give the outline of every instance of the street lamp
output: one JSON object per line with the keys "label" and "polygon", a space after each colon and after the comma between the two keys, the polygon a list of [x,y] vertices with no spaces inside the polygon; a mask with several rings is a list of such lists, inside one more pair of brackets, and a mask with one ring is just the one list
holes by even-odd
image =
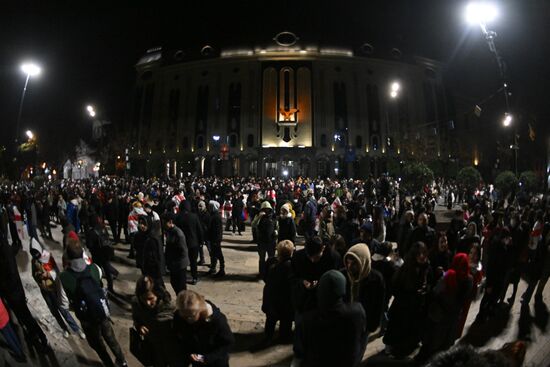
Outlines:
{"label": "street lamp", "polygon": [[398,96],[398,92],[399,92],[401,87],[399,82],[396,81],[391,83],[390,92],[390,96],[391,98],[395,98]]}
{"label": "street lamp", "polygon": [[34,138],[34,134],[31,130],[27,130],[26,132],[26,136],[27,136],[29,140],[33,140]]}
{"label": "street lamp", "polygon": [[26,74],[26,78],[21,98],[20,103],[16,125],[16,136],[15,141],[17,145],[19,138],[19,129],[22,112],[23,105],[24,99],[26,93],[27,87],[30,77],[38,76],[41,72],[41,68],[36,63],[28,62],[21,65],[21,71]]}
{"label": "street lamp", "polygon": [[503,122],[503,126],[507,127],[510,126],[513,120],[513,116],[511,114],[507,113],[506,112],[504,118],[502,122]]}
{"label": "street lamp", "polygon": [[90,117],[92,117],[92,118],[96,116],[96,112],[93,106],[92,105],[88,105],[86,108],[87,111]]}

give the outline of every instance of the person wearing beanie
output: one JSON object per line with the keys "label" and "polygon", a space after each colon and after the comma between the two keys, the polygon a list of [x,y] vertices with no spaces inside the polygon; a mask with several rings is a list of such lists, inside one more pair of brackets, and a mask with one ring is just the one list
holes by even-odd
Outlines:
{"label": "person wearing beanie", "polygon": [[351,246],[360,243],[368,244],[367,245],[372,253],[376,252],[380,246],[380,242],[377,239],[373,238],[373,223],[367,220],[359,229],[359,237],[355,238],[351,243]]}
{"label": "person wearing beanie", "polygon": [[[121,348],[116,338],[110,317],[110,312],[103,288],[101,270],[97,265],[93,264],[88,265],[84,259],[83,255],[84,251],[79,241],[70,241],[65,251],[65,257],[69,263],[69,267],[60,274],[61,283],[74,310],[80,322],[88,343],[91,348],[95,350],[104,365],[110,367],[127,367],[127,363]],[[92,303],[92,296],[101,304],[104,312],[104,317],[98,318],[96,313],[91,310],[98,311],[93,306],[98,303]],[[114,355],[116,360],[116,365],[112,360],[105,346],[105,342]],[[94,292],[84,295],[84,283]],[[104,296],[99,296],[100,292]],[[99,293],[95,291],[99,289]]]}
{"label": "person wearing beanie", "polygon": [[330,270],[321,276],[318,286],[317,295],[318,308],[307,312],[303,315],[302,332],[300,333],[304,350],[304,358],[301,366],[312,367],[336,366],[347,367],[356,367],[361,362],[366,348],[368,332],[365,312],[359,303],[345,303],[344,299],[346,292],[346,278],[342,273],[336,270]]}
{"label": "person wearing beanie", "polygon": [[383,277],[378,271],[371,268],[371,257],[369,247],[365,244],[358,244],[351,247],[345,255],[344,258],[345,269],[341,271],[346,277],[346,290],[345,301],[350,303],[359,302],[363,307],[367,316],[367,329],[369,333],[374,332],[380,325],[384,310],[385,290],[385,285]]}

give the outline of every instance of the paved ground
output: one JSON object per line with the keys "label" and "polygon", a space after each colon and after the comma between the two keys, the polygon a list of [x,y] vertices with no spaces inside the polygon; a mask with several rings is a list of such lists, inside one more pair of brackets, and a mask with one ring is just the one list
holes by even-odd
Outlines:
{"label": "paved ground", "polygon": [[[241,236],[234,236],[229,233],[225,233],[223,246],[226,259],[228,276],[221,280],[215,281],[204,275],[198,285],[189,287],[203,294],[221,308],[228,318],[237,340],[231,356],[231,366],[289,366],[292,358],[291,345],[277,345],[255,353],[249,351],[250,347],[259,341],[262,335],[264,316],[260,309],[263,284],[256,278],[257,266],[257,256],[254,245],[250,244],[250,231]],[[99,365],[98,357],[84,342],[74,335],[69,339],[64,339],[58,326],[47,310],[36,285],[29,275],[29,256],[27,252],[21,252],[18,256],[18,262],[31,308],[47,332],[55,351],[55,356],[44,357],[34,356],[27,365],[40,366],[58,366]],[[529,316],[525,312],[521,317],[521,330],[525,335],[529,335],[532,341],[527,352],[526,366],[550,366],[550,340],[547,333],[548,311],[546,307],[536,309],[532,307]],[[485,348],[496,348],[507,342],[516,340],[520,329],[520,305],[517,301],[508,314],[506,311],[498,321],[480,328],[471,328],[466,337],[472,344]],[[121,275],[115,283],[115,289],[121,293],[121,299],[130,299],[139,272],[132,266],[131,260],[126,259],[127,247],[119,244],[116,252],[117,258],[115,264]],[[128,329],[132,324],[127,302],[119,300],[112,301],[113,319],[118,339],[126,354],[130,366],[140,366],[129,352]],[[365,365],[392,365],[398,362],[386,359],[383,353],[383,345],[379,337],[369,343],[365,357]],[[50,248],[57,260],[61,260],[61,247],[59,243],[46,241],[46,246]],[[466,330],[467,331],[477,313],[479,301],[472,304]],[[441,223],[447,220],[446,210],[442,206],[437,213]],[[60,231],[57,227],[53,231],[55,240],[60,241],[61,237]],[[550,287],[547,287],[544,296],[546,303],[550,302]],[[525,287],[525,282],[521,280],[519,296]],[[10,365],[15,366],[19,365],[10,359]],[[207,267],[199,269],[206,273]],[[169,279],[164,280],[169,285]]]}

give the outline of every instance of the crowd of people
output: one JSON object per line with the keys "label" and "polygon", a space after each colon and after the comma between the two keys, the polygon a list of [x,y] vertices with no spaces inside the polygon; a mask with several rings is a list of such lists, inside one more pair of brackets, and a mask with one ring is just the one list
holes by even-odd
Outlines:
{"label": "crowd of people", "polygon": [[[258,254],[258,278],[264,282],[261,310],[266,314],[264,338],[253,350],[280,342],[293,344],[293,366],[358,366],[362,360],[369,340],[382,336],[387,355],[423,366],[444,350],[433,362],[451,358],[448,351],[462,335],[472,301],[483,293],[476,322],[486,323],[515,302],[520,277],[524,274],[529,285],[521,297],[522,308],[543,301],[543,291],[550,274],[550,203],[547,197],[525,194],[501,197],[492,189],[473,192],[459,191],[455,185],[438,181],[418,192],[407,192],[397,181],[384,177],[361,180],[245,178],[193,178],[173,180],[104,177],[96,180],[64,181],[36,186],[27,182],[3,188],[1,199],[0,330],[16,361],[27,360],[9,317],[11,311],[33,345],[44,353],[52,350],[46,336],[28,308],[15,257],[22,248],[29,251],[32,261],[32,274],[47,305],[67,338],[71,332],[86,340],[106,366],[127,366],[126,358],[116,338],[110,316],[109,298],[117,295],[116,280],[118,272],[113,263],[114,243],[125,244],[141,275],[136,284],[132,312],[135,328],[133,342],[142,363],[157,366],[229,366],[229,352],[235,340],[224,312],[202,295],[187,288],[200,282],[198,266],[206,266],[209,258],[209,274],[215,281],[226,276],[222,242],[224,230],[235,236],[250,229]],[[62,226],[63,257],[57,263],[45,242],[52,239],[51,222]],[[454,214],[449,226],[438,224],[435,209],[439,202]],[[524,346],[513,345],[507,355],[519,363],[525,352]],[[168,275],[175,301],[163,281]],[[105,343],[115,357],[113,362]],[[461,346],[455,352],[466,354]]]}

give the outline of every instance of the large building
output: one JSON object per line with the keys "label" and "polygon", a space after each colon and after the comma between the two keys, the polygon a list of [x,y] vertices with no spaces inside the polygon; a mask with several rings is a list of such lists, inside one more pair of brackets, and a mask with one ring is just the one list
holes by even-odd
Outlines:
{"label": "large building", "polygon": [[219,50],[206,44],[195,57],[183,50],[150,49],[136,64],[137,76],[131,117],[128,128],[132,144],[128,152],[132,171],[137,174],[166,172],[171,175],[192,174],[198,175],[329,176],[363,177],[385,172],[403,160],[413,156],[449,157],[454,145],[450,106],[442,79],[442,64],[433,60],[401,53],[399,49],[377,50],[367,43],[354,49],[304,44],[292,32],[281,32],[268,44],[250,48],[228,48]]}

